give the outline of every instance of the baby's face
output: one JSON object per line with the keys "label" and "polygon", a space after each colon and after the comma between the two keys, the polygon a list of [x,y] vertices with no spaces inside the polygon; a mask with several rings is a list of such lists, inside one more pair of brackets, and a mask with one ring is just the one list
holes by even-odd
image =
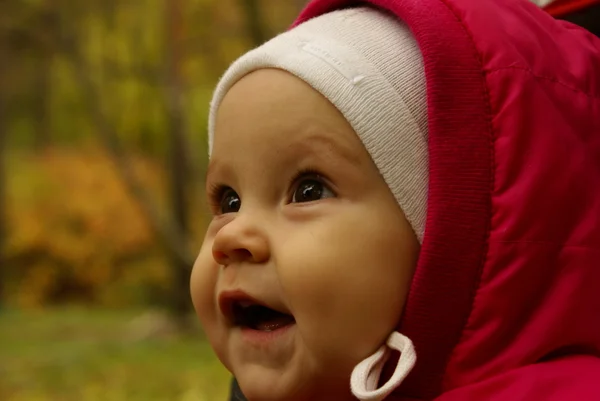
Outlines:
{"label": "baby's face", "polygon": [[418,253],[418,242],[397,203],[353,129],[334,106],[304,82],[285,72],[277,70],[259,70],[243,78],[229,91],[218,110],[213,151],[207,177],[207,187],[214,215],[192,273],[191,288],[194,305],[208,337],[219,358],[236,377],[249,400],[349,400],[349,377],[354,366],[377,349],[394,329],[400,317]]}

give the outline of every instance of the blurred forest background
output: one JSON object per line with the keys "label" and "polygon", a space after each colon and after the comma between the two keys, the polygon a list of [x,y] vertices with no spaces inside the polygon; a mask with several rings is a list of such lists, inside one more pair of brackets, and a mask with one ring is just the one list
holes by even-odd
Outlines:
{"label": "blurred forest background", "polygon": [[213,88],[225,68],[239,55],[287,28],[304,5],[304,0],[0,0],[0,400],[225,400],[229,376],[214,357],[193,316],[188,287],[190,269],[199,248],[208,219],[204,202],[204,170],[207,162],[206,133],[208,105]]}

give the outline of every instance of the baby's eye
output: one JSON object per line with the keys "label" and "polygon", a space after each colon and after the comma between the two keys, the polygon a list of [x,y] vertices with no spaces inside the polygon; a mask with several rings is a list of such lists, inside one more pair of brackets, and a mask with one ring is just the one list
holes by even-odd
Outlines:
{"label": "baby's eye", "polygon": [[310,202],[326,198],[330,198],[335,196],[333,192],[320,180],[314,177],[300,179],[293,193],[291,203]]}
{"label": "baby's eye", "polygon": [[220,206],[220,211],[222,214],[238,212],[241,206],[241,199],[237,193],[231,188],[227,188],[222,191]]}

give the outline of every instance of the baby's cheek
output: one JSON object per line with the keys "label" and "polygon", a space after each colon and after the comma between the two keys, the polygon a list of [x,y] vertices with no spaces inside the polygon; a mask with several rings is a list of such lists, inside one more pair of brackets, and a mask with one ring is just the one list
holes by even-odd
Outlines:
{"label": "baby's cheek", "polygon": [[280,274],[281,283],[289,304],[298,324],[297,328],[308,353],[314,364],[327,366],[345,364],[345,360],[352,352],[354,342],[352,338],[356,334],[347,328],[347,320],[351,320],[354,314],[352,309],[353,299],[345,285],[344,268],[340,264],[340,258],[331,256],[326,252],[317,252],[313,249],[298,249],[297,254],[290,254],[289,261],[286,265],[286,271]]}
{"label": "baby's cheek", "polygon": [[214,263],[211,252],[205,253],[202,249],[194,265],[190,281],[190,285],[193,304],[203,330],[210,344],[217,356],[225,366],[229,369],[229,362],[227,346],[227,337],[226,332],[219,317],[216,299],[217,284],[219,273],[219,267]]}
{"label": "baby's cheek", "polygon": [[211,325],[215,325],[217,320],[216,311],[216,302],[215,295],[218,276],[218,267],[213,266],[212,256],[206,253],[204,247],[200,252],[193,268],[190,280],[190,288],[192,301],[197,314],[203,326],[206,326],[204,330],[209,330]]}

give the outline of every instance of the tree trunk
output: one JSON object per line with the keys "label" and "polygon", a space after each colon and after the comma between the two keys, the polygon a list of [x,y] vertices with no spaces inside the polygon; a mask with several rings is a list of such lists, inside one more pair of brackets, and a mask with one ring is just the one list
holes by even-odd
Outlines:
{"label": "tree trunk", "polygon": [[181,260],[181,265],[191,266],[194,260],[194,256],[189,250],[188,240],[171,219],[163,218],[157,204],[136,176],[134,171],[121,145],[115,128],[107,118],[100,100],[101,98],[97,87],[89,75],[87,63],[80,51],[78,45],[75,41],[76,35],[66,31],[67,21],[60,20],[57,36],[61,50],[71,61],[75,78],[81,87],[83,100],[90,113],[95,127],[95,131],[108,153],[120,176],[132,197],[136,200],[142,212],[151,224],[152,228],[169,252]]}
{"label": "tree trunk", "polygon": [[52,58],[50,53],[43,48],[39,60],[39,67],[36,72],[34,96],[35,96],[34,103],[35,133],[35,141],[34,145],[37,150],[41,150],[47,148],[50,144],[51,139],[50,130],[50,122],[48,108],[51,95],[50,91],[52,86],[50,78],[51,64]]}
{"label": "tree trunk", "polygon": [[[183,84],[181,68],[182,61],[183,25],[182,0],[165,0],[166,14],[166,82],[165,86],[169,126],[169,139],[170,145],[168,159],[170,170],[170,195],[175,225],[184,236],[188,238],[189,226],[188,228],[187,195],[189,168],[188,145],[185,132],[185,120],[183,102]],[[183,325],[192,306],[189,294],[189,280],[191,267],[175,255],[170,257],[173,282],[170,297],[170,309]]]}
{"label": "tree trunk", "polygon": [[264,43],[267,38],[266,28],[260,11],[259,0],[239,0],[241,5],[243,8],[246,16],[247,30],[252,42],[253,46],[258,46]]}
{"label": "tree trunk", "polygon": [[[2,54],[2,62],[0,65],[0,310],[4,304],[4,289],[7,265],[6,267],[5,249],[7,233],[6,206],[6,171],[5,162],[7,135],[7,131],[6,94],[6,85],[4,81],[5,73],[3,66],[8,64],[5,50]],[[0,49],[3,49],[2,43],[0,43]]]}
{"label": "tree trunk", "polygon": [[50,144],[51,140],[50,123],[49,104],[51,97],[52,82],[51,81],[51,70],[54,51],[53,40],[55,35],[56,25],[55,10],[53,6],[52,0],[42,0],[40,6],[39,31],[43,33],[43,38],[38,37],[36,42],[36,57],[37,67],[34,76],[33,102],[34,134],[34,145],[37,150],[41,150],[47,148]]}

